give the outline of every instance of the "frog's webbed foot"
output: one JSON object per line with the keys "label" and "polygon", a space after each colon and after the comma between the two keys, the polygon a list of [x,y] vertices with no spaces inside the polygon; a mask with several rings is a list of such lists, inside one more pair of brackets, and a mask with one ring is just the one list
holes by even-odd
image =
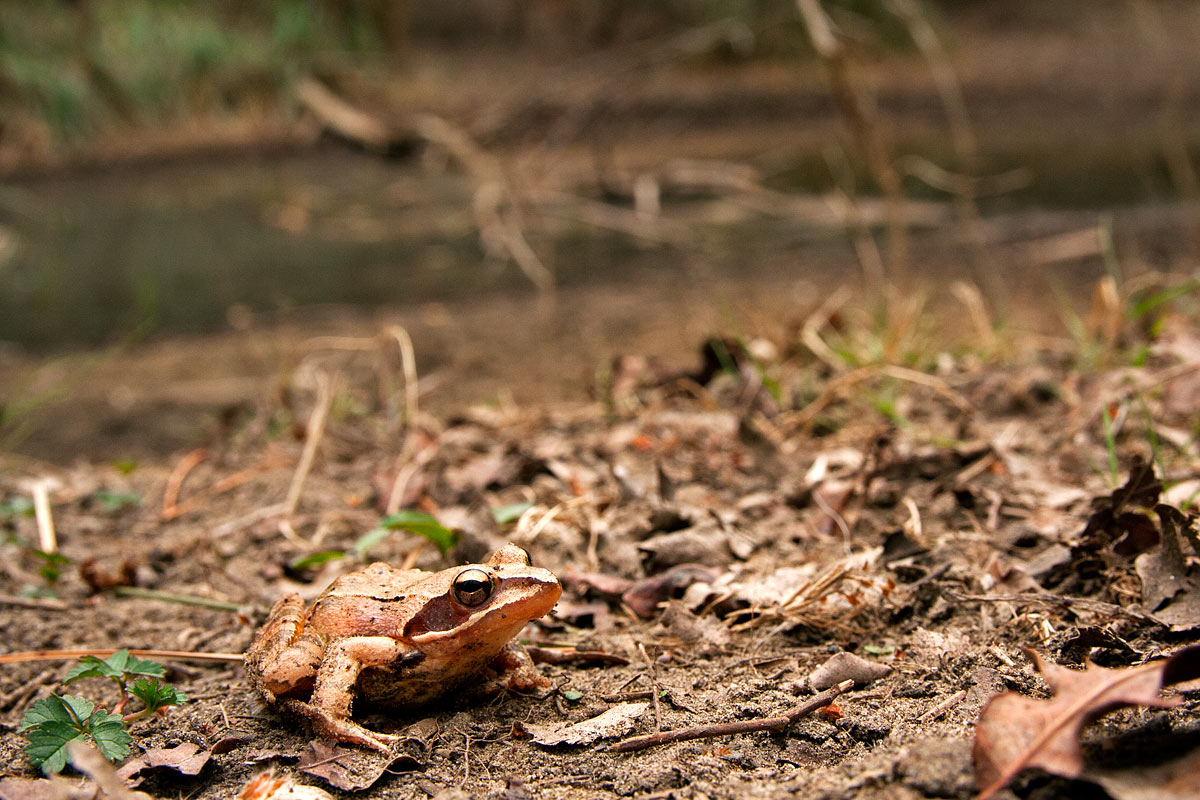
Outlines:
{"label": "frog's webbed foot", "polygon": [[390,752],[389,742],[398,741],[401,737],[371,731],[350,720],[356,681],[363,668],[369,666],[386,666],[402,660],[406,654],[405,646],[390,637],[378,636],[357,636],[338,640],[327,649],[316,675],[313,693],[309,702],[289,701],[286,706],[308,717],[317,733],[336,740],[366,745],[382,752]]}
{"label": "frog's webbed foot", "polygon": [[512,690],[526,692],[551,686],[551,682],[540,673],[527,651],[515,642],[509,642],[492,661],[492,668],[498,672],[497,682],[505,688]]}
{"label": "frog's webbed foot", "polygon": [[282,703],[286,709],[309,719],[316,734],[335,741],[364,745],[385,754],[392,754],[392,744],[404,738],[399,735],[387,734],[370,730],[348,719],[336,717],[309,703],[293,699],[283,699]]}

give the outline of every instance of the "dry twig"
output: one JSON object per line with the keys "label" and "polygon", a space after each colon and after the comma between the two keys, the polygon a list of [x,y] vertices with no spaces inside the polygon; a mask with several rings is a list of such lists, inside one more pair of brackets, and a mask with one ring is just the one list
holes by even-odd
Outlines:
{"label": "dry twig", "polygon": [[197,449],[186,455],[176,467],[168,481],[164,496],[161,520],[171,521],[209,501],[219,495],[232,490],[263,474],[285,466],[291,461],[291,456],[278,456],[266,458],[258,464],[230,475],[178,503],[178,492],[187,473],[207,455],[203,449]]}
{"label": "dry twig", "polygon": [[31,598],[8,595],[0,595],[0,606],[9,606],[48,610],[64,610],[69,607],[64,601],[54,598]]}
{"label": "dry twig", "polygon": [[[67,650],[39,650],[0,654],[0,664],[66,660],[71,660],[90,655],[105,658],[118,652],[118,648],[86,648]],[[148,649],[129,649],[130,654],[138,657],[176,660],[237,663],[242,661],[243,656],[239,653],[214,653]]]}
{"label": "dry twig", "polygon": [[779,716],[725,723],[698,726],[633,737],[614,744],[609,750],[616,752],[631,752],[669,743],[758,731],[781,732],[796,720],[818,709],[828,705],[839,696],[853,687],[854,681],[846,680],[812,697]]}
{"label": "dry twig", "polygon": [[57,539],[50,506],[49,493],[52,483],[52,479],[44,478],[31,482],[30,489],[33,499],[36,521],[39,537],[39,546],[41,551],[45,553],[53,553],[57,551]]}

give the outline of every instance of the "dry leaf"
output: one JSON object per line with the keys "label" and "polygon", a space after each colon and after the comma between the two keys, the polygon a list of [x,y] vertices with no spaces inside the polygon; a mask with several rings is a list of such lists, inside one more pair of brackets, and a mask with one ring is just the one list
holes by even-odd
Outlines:
{"label": "dry leaf", "polygon": [[70,754],[70,763],[80,772],[88,776],[96,785],[108,800],[154,800],[150,795],[129,788],[117,774],[112,764],[94,747],[79,740],[68,742],[67,748]]}
{"label": "dry leaf", "polygon": [[660,574],[639,581],[622,594],[621,600],[639,616],[646,619],[653,618],[658,612],[660,603],[675,597],[679,597],[692,583],[711,583],[719,576],[716,571],[699,564],[687,563],[677,565]]}
{"label": "dry leaf", "polygon": [[358,748],[346,748],[339,746],[332,746],[315,739],[302,754],[297,764],[298,770],[321,778],[336,788],[348,791],[356,791],[368,788],[374,784],[385,771],[394,770],[398,763],[401,769],[411,769],[419,766],[419,762],[409,754],[383,754]]}
{"label": "dry leaf", "polygon": [[844,651],[834,655],[812,672],[809,678],[810,685],[814,691],[821,691],[836,685],[847,679],[852,680],[859,685],[865,685],[888,675],[894,670],[890,666],[867,660]]}
{"label": "dry leaf", "polygon": [[161,767],[175,771],[183,775],[193,776],[198,774],[208,762],[211,756],[211,751],[201,751],[197,744],[186,742],[171,748],[153,748],[145,751],[140,757],[130,760],[120,767],[116,774],[123,780],[129,781],[136,776],[140,779],[140,775],[144,770]]}
{"label": "dry leaf", "polygon": [[1098,784],[1115,800],[1193,800],[1200,796],[1200,747],[1177,759],[1158,765],[1107,771],[1089,771],[1083,776],[1088,780]]}
{"label": "dry leaf", "polygon": [[45,778],[29,779],[10,777],[0,778],[0,799],[5,800],[94,800],[98,794],[98,787],[86,782],[81,788],[58,775],[51,779]]}
{"label": "dry leaf", "polygon": [[247,783],[239,795],[239,800],[333,800],[333,796],[319,787],[295,783],[288,777],[276,777],[271,769],[260,774]]}
{"label": "dry leaf", "polygon": [[640,702],[636,703],[621,703],[594,717],[574,724],[543,725],[523,724],[522,729],[531,736],[534,742],[546,746],[589,744],[603,738],[612,738],[624,735],[631,730],[636,719],[649,708],[649,703]]}
{"label": "dry leaf", "polygon": [[1078,777],[1085,766],[1077,737],[1084,726],[1105,714],[1124,706],[1172,707],[1179,704],[1179,698],[1162,698],[1162,686],[1200,677],[1200,645],[1178,651],[1166,659],[1128,668],[1106,669],[1089,664],[1083,671],[1069,669],[1041,661],[1035,653],[1029,653],[1056,696],[1048,700],[1029,698],[1014,692],[1007,692],[992,699],[983,710],[978,723],[974,748],[974,757],[977,781],[985,787],[977,800],[990,797],[1006,785],[1022,768],[1037,767],[1064,777]]}
{"label": "dry leaf", "polygon": [[1158,501],[1163,487],[1155,472],[1153,464],[1135,456],[1131,465],[1128,480],[1110,495],[1093,499],[1093,510],[1080,537],[1080,547],[1091,550],[1112,544],[1114,550],[1124,555],[1134,555],[1148,549],[1157,541],[1157,531],[1150,517],[1141,510],[1153,508]]}
{"label": "dry leaf", "polygon": [[1195,529],[1195,519],[1168,505],[1160,504],[1154,509],[1161,522],[1160,547],[1136,557],[1135,566],[1143,587],[1143,605],[1153,618],[1177,632],[1193,629],[1200,625],[1200,579],[1189,574],[1186,557],[1183,551],[1183,538]]}

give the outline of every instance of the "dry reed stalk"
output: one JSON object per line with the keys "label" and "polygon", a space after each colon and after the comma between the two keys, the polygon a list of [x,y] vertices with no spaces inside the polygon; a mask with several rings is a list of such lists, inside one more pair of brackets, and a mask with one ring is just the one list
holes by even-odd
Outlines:
{"label": "dry reed stalk", "polygon": [[285,515],[289,517],[294,514],[300,499],[304,484],[313,464],[319,444],[323,436],[328,413],[333,400],[336,377],[331,378],[328,373],[320,369],[317,373],[317,397],[316,404],[307,424],[305,445],[283,505]]}
{"label": "dry reed stalk", "polygon": [[462,129],[435,115],[421,114],[414,118],[414,130],[425,140],[442,148],[459,162],[476,184],[473,205],[480,236],[484,243],[507,254],[543,294],[552,294],[556,283],[554,274],[540,259],[527,240],[520,211],[521,197],[500,161],[481,147]]}
{"label": "dry reed stalk", "polygon": [[966,308],[973,327],[984,351],[989,356],[997,352],[998,342],[991,316],[988,312],[982,293],[976,285],[962,281],[955,281],[950,288],[951,292]]}
{"label": "dry reed stalk", "polygon": [[892,282],[903,284],[907,276],[908,264],[908,231],[901,176],[892,163],[877,115],[855,83],[849,58],[844,47],[834,32],[831,23],[818,0],[796,0],[796,4],[814,48],[826,67],[836,103],[849,128],[867,168],[882,190],[887,201],[888,276]]}
{"label": "dry reed stalk", "polygon": [[953,389],[941,378],[914,370],[894,365],[876,365],[863,367],[842,375],[830,381],[822,393],[802,409],[780,414],[776,422],[780,429],[807,433],[817,416],[846,390],[863,381],[879,376],[889,377],[927,387],[946,399],[962,412],[972,411],[973,407],[967,399]]}
{"label": "dry reed stalk", "polygon": [[405,394],[405,423],[411,427],[417,423],[419,408],[419,386],[414,347],[411,337],[405,328],[399,325],[395,325],[388,328],[388,334],[397,342],[400,352]]}

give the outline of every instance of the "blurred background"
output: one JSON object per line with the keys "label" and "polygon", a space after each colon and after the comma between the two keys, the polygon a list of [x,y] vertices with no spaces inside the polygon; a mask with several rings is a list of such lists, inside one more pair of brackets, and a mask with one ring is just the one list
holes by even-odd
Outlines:
{"label": "blurred background", "polygon": [[[902,300],[943,309],[935,324],[981,336],[980,325],[1061,337],[1085,319],[1102,278],[1123,290],[1152,274],[1195,279],[1200,232],[1200,3],[1176,0],[467,0],[455,3],[375,0],[31,0],[0,5],[0,450],[53,461],[165,454],[209,439],[309,351],[402,326],[413,341],[427,407],[587,398],[608,360],[627,352],[686,361],[711,333],[794,342],[810,314],[858,305],[871,325],[894,326]],[[933,353],[877,353],[920,368]]]}

